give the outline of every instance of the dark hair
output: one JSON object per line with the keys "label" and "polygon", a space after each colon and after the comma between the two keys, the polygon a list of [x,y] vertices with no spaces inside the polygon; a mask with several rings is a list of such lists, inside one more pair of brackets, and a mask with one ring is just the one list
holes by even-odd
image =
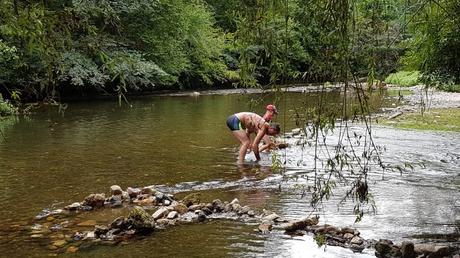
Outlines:
{"label": "dark hair", "polygon": [[281,130],[280,128],[280,124],[278,123],[277,123],[271,122],[273,123],[269,123],[269,128],[271,128],[275,130],[277,134],[279,134]]}

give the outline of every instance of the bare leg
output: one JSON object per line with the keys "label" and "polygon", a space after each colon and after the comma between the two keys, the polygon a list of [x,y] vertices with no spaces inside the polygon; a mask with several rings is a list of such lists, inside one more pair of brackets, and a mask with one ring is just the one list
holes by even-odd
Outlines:
{"label": "bare leg", "polygon": [[236,131],[232,131],[233,135],[241,142],[241,145],[239,150],[238,163],[240,164],[244,162],[244,157],[245,159],[246,152],[251,143],[251,141],[246,132],[242,130],[238,130]]}

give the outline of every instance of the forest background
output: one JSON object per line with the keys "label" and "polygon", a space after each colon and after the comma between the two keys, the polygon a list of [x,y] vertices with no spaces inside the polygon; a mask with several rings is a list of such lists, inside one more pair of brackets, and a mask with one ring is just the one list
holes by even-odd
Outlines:
{"label": "forest background", "polygon": [[167,89],[175,90],[232,87],[268,87],[274,84],[345,81],[365,77],[368,82],[409,78],[408,86],[419,83],[452,91],[459,91],[460,74],[460,2],[455,0],[240,0],[40,0],[0,0],[0,84],[1,102],[18,103],[29,101],[50,101],[85,96],[138,94]]}

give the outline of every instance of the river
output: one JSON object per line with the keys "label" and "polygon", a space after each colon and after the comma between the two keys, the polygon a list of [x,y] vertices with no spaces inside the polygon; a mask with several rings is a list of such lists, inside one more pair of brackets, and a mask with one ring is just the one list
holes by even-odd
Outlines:
{"label": "river", "polygon": [[[236,167],[237,143],[225,125],[227,116],[240,111],[253,110],[261,114],[265,105],[279,97],[278,106],[280,113],[276,120],[282,124],[282,130],[288,132],[297,127],[294,117],[300,106],[316,106],[318,96],[322,96],[329,106],[340,103],[341,95],[337,92],[321,93],[288,93],[280,97],[275,94],[241,94],[186,96],[155,96],[130,99],[131,107],[125,104],[119,107],[117,101],[71,102],[64,113],[59,113],[56,108],[50,108],[29,116],[2,122],[3,136],[0,141],[0,200],[1,204],[0,257],[43,257],[52,253],[45,242],[30,238],[30,227],[34,222],[34,217],[45,207],[60,207],[81,200],[90,193],[108,192],[110,186],[116,184],[123,187],[155,185],[162,190],[177,193],[200,191],[205,200],[238,198],[241,203],[259,210],[268,209],[288,218],[303,218],[312,211],[308,197],[301,197],[298,185],[310,185],[314,147],[295,145],[295,138],[288,139],[292,147],[277,152],[287,168],[281,175],[270,169],[269,154],[263,155],[262,166]],[[456,235],[453,243],[458,243],[460,207],[460,133],[423,132],[393,129],[374,125],[373,136],[376,144],[385,148],[381,159],[390,164],[414,163],[414,170],[402,173],[385,171],[373,166],[370,175],[370,189],[375,201],[376,211],[366,213],[362,221],[354,224],[353,203],[349,201],[339,206],[344,187],[339,186],[335,194],[314,213],[320,215],[320,223],[356,227],[364,238],[419,241],[446,241],[444,235]],[[157,232],[148,237],[117,246],[96,246],[79,251],[75,256],[94,257],[255,257],[373,257],[373,250],[365,250],[363,254],[353,254],[350,250],[334,247],[318,248],[310,236],[291,237],[276,229],[270,234],[262,235],[255,231],[258,226],[237,221],[217,220],[202,224],[180,226]],[[370,98],[372,110],[397,105],[397,99],[387,93]],[[81,215],[94,218],[100,223],[107,223],[121,214],[115,209]],[[334,147],[339,126],[325,144]],[[350,130],[363,134],[363,126],[350,124]]]}

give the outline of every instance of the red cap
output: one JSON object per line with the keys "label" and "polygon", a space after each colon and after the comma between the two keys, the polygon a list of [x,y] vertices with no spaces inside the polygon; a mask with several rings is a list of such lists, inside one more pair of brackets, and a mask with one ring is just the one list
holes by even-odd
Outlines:
{"label": "red cap", "polygon": [[278,114],[277,110],[275,105],[269,104],[268,106],[267,104],[266,110],[272,111],[276,114]]}

